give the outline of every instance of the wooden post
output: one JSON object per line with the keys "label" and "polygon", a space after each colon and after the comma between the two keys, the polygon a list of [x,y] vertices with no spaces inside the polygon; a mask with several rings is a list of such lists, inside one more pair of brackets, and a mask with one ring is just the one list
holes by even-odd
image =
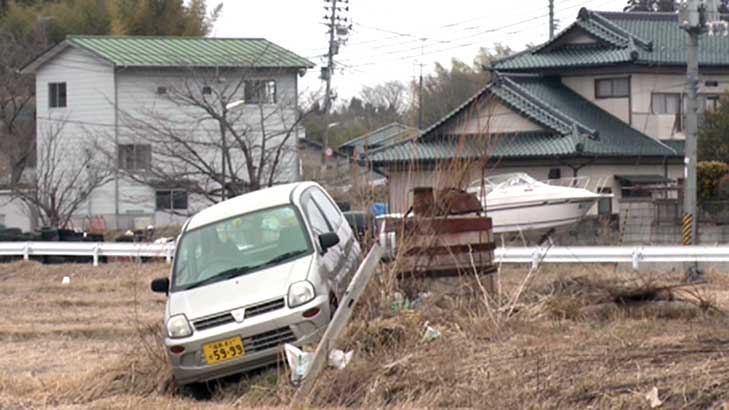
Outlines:
{"label": "wooden post", "polygon": [[329,353],[334,347],[337,340],[345,328],[352,314],[353,308],[369,282],[382,257],[383,249],[379,244],[375,244],[371,249],[359,267],[340,302],[338,307],[321,340],[318,345],[308,372],[292,400],[291,407],[301,406],[301,400],[307,397],[311,391],[316,380],[326,364]]}

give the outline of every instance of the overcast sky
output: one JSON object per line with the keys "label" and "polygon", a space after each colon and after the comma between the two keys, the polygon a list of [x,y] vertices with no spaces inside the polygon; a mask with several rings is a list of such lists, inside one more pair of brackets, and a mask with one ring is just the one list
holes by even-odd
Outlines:
{"label": "overcast sky", "polygon": [[[526,43],[543,43],[548,37],[548,0],[455,0],[443,1],[405,0],[349,0],[349,11],[342,14],[354,23],[347,45],[343,46],[335,59],[340,63],[333,79],[333,84],[341,100],[358,94],[363,85],[373,85],[391,80],[409,81],[417,76],[422,61],[425,72],[431,71],[435,61],[448,65],[452,57],[471,63],[480,47],[489,47],[496,43],[502,43],[517,51],[523,49]],[[223,14],[212,33],[217,37],[264,37],[313,61],[318,66],[307,73],[300,83],[300,89],[320,90],[319,67],[324,65],[328,42],[327,29],[323,24],[325,0],[224,0]],[[562,28],[572,23],[581,7],[597,10],[622,10],[627,0],[555,0],[555,14]],[[210,6],[220,3],[220,0],[208,0]]]}

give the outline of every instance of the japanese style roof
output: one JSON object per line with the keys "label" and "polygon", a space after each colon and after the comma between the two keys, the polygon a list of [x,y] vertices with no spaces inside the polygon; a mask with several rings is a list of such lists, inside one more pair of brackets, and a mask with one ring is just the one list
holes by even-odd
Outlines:
{"label": "japanese style roof", "polygon": [[33,72],[44,63],[69,47],[78,47],[116,66],[129,67],[224,67],[279,68],[311,68],[315,65],[309,60],[298,55],[263,38],[230,38],[133,36],[129,37],[109,36],[81,36],[71,35],[64,41],[49,50],[23,68],[23,72]]}
{"label": "japanese style roof", "polygon": [[342,144],[339,148],[351,152],[355,149],[361,150],[365,148],[372,149],[384,146],[399,141],[403,139],[410,138],[418,134],[418,129],[399,123],[395,122],[382,127]]}
{"label": "japanese style roof", "polygon": [[[559,78],[535,76],[523,77],[510,77],[495,72],[495,80],[459,107],[422,133],[419,139],[411,139],[370,152],[369,159],[376,164],[383,165],[393,162],[443,160],[448,158],[489,156],[493,158],[511,159],[580,157],[593,158],[679,157],[678,153],[672,148],[634,129],[618,118],[603,110],[562,84]],[[524,132],[507,135],[473,136],[455,134],[454,129],[474,105],[486,98],[495,98],[512,110],[542,127],[544,132]]]}
{"label": "japanese style roof", "polygon": [[[515,71],[558,68],[593,67],[628,63],[652,66],[686,66],[687,33],[679,27],[677,13],[635,12],[626,13],[591,11],[583,8],[579,13],[577,21],[568,27],[552,40],[540,46],[501,60],[493,66],[499,71]],[[700,66],[729,66],[729,41],[723,36],[703,36],[700,45]],[[569,37],[575,35],[581,35],[593,40],[589,42],[569,43]]]}

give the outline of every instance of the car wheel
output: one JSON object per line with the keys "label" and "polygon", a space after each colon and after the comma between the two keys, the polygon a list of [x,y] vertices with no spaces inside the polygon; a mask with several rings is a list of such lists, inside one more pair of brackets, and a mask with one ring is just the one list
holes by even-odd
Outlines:
{"label": "car wheel", "polygon": [[195,400],[210,400],[212,396],[212,392],[209,385],[206,383],[192,383],[179,386],[179,390],[180,394],[184,397],[191,398]]}

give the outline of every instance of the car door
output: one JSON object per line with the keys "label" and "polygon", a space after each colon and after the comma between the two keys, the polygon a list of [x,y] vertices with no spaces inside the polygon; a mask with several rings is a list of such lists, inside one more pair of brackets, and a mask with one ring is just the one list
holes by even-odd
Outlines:
{"label": "car door", "polygon": [[[301,205],[302,203],[302,209],[312,231],[314,244],[320,254],[322,250],[318,239],[319,235],[332,231],[330,226],[323,213],[312,198],[310,191],[306,191],[302,196]],[[327,252],[317,260],[321,261],[318,268],[327,281],[331,289],[335,290],[335,273],[336,259],[331,252]]]}
{"label": "car door", "polygon": [[333,270],[338,297],[344,292],[349,284],[358,266],[361,252],[359,244],[350,226],[346,221],[340,209],[336,206],[334,202],[324,191],[317,187],[311,188],[311,197],[325,217],[331,229],[331,232],[336,232],[339,238],[339,243],[330,249],[335,264]]}

